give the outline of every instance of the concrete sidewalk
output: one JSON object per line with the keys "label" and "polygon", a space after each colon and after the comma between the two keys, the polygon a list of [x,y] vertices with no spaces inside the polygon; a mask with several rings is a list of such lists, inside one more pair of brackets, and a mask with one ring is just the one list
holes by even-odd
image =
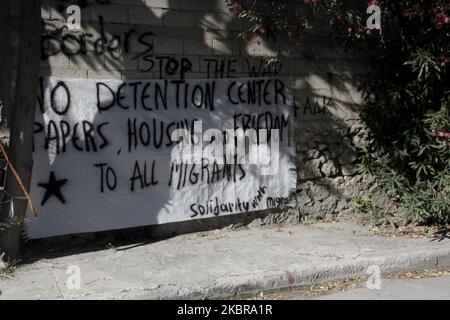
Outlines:
{"label": "concrete sidewalk", "polygon": [[[47,259],[42,259],[19,268],[12,279],[0,278],[1,299],[160,299],[181,298],[196,299],[222,297],[237,293],[293,286],[309,285],[341,278],[365,275],[369,265],[378,265],[384,274],[401,271],[450,266],[450,240],[422,239],[397,239],[374,236],[366,228],[346,222],[236,230],[222,230],[178,236],[167,240],[146,244],[136,244],[125,247],[105,249]],[[71,291],[66,283],[71,274],[67,273],[69,266],[79,266],[81,273],[81,289]]]}

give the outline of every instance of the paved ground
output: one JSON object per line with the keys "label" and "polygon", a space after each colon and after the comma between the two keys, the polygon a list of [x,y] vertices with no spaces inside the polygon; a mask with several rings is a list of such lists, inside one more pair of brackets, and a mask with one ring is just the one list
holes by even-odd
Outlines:
{"label": "paved ground", "polygon": [[388,300],[450,300],[450,276],[445,277],[427,278],[414,280],[397,279],[393,280],[389,279],[382,279],[382,283],[380,289],[369,290],[365,285],[363,287],[335,293],[318,297],[318,299],[327,300],[375,300],[379,299]]}
{"label": "paved ground", "polygon": [[[364,228],[346,222],[291,226],[280,228],[272,227],[255,229],[223,230],[179,236],[154,243],[138,243],[123,247],[92,250],[82,253],[66,253],[58,257],[37,260],[20,268],[15,274],[13,279],[0,277],[0,299],[24,298],[39,299],[128,299],[154,299],[187,298],[193,299],[221,297],[242,292],[263,290],[298,285],[310,285],[335,279],[366,275],[369,266],[376,265],[386,274],[401,271],[450,266],[450,241],[445,239],[441,241],[434,239],[406,239],[400,240],[375,236]],[[80,289],[70,289],[71,285],[76,287],[76,274],[79,267],[81,276]]]}

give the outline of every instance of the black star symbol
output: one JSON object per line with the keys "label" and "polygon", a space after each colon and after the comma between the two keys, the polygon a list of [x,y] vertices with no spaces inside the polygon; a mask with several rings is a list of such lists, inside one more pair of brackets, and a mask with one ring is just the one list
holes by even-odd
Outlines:
{"label": "black star symbol", "polygon": [[42,207],[48,199],[53,195],[57,197],[64,205],[65,201],[65,200],[61,192],[61,188],[67,181],[67,179],[57,180],[56,181],[55,175],[53,171],[51,171],[48,183],[38,183],[38,186],[46,188],[46,191],[42,200],[41,205]]}

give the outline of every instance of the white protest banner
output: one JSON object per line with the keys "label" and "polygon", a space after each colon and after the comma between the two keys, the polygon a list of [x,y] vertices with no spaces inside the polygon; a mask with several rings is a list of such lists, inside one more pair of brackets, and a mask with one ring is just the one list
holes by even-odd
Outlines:
{"label": "white protest banner", "polygon": [[37,219],[28,212],[25,224],[27,238],[39,238],[67,234],[99,231],[166,223],[262,210],[286,204],[291,193],[295,190],[296,178],[293,147],[290,131],[290,111],[292,99],[283,80],[272,78],[180,80],[110,80],[66,79],[50,78],[41,79],[35,125],[34,146],[34,163],[31,190],[31,197],[38,211]]}

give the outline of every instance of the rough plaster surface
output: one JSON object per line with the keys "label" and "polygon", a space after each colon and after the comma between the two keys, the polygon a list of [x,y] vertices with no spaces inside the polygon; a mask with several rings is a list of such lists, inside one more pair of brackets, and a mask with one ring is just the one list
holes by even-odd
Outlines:
{"label": "rough plaster surface", "polygon": [[[235,231],[221,230],[179,236],[153,243],[137,243],[121,247],[96,250],[86,247],[85,254],[67,251],[54,258],[34,257],[35,262],[20,267],[13,279],[0,278],[1,299],[163,299],[178,298],[199,299],[219,297],[258,290],[307,285],[347,277],[366,275],[368,265],[379,265],[382,273],[387,273],[445,266],[450,266],[450,241],[429,239],[397,239],[374,236],[365,228],[349,223],[320,223],[312,225],[301,225],[252,229],[248,228]],[[68,278],[67,267],[77,265],[81,270],[81,290],[69,290],[65,284]]]}

